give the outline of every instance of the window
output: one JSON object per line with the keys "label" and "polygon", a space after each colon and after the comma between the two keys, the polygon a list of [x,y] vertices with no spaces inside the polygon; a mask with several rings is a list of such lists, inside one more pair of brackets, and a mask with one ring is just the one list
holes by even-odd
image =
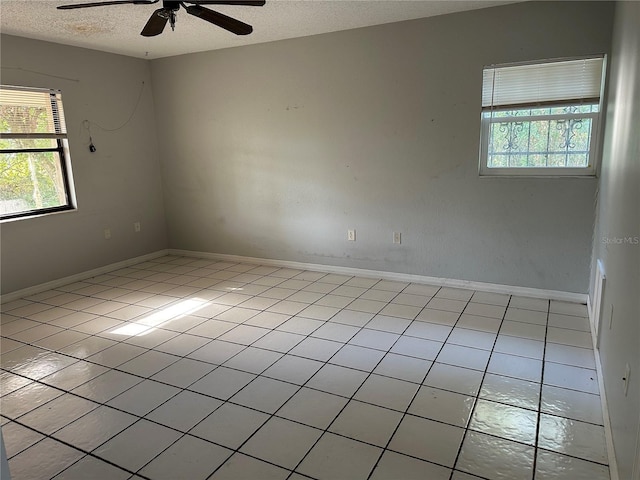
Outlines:
{"label": "window", "polygon": [[555,60],[532,64],[517,64],[485,67],[483,74],[480,167],[480,175],[525,175],[544,176],[575,175],[595,175],[598,129],[601,107],[601,92],[603,83],[604,57],[567,60]]}
{"label": "window", "polygon": [[60,92],[55,90],[5,86],[0,86],[0,219],[24,217],[65,210],[74,209],[74,204],[66,130],[61,96]]}

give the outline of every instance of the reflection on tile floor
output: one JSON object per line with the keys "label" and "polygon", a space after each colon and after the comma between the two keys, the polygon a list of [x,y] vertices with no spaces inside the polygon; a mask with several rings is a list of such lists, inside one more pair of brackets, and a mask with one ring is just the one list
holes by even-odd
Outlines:
{"label": "reflection on tile floor", "polygon": [[2,430],[14,480],[31,479],[350,479],[609,480],[602,411],[585,306],[491,293],[256,265],[168,256],[2,305],[1,406]]}

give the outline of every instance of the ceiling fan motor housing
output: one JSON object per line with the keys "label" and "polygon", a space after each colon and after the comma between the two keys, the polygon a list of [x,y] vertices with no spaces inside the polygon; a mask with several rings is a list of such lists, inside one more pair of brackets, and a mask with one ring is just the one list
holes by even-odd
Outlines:
{"label": "ceiling fan motor housing", "polygon": [[163,3],[163,8],[166,10],[176,11],[179,10],[180,6],[180,1],[170,1],[164,0]]}

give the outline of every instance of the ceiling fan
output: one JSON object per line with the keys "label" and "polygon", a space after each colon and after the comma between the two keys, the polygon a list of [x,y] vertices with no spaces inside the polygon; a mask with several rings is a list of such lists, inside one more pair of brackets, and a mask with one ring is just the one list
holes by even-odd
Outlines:
{"label": "ceiling fan", "polygon": [[[204,7],[201,5],[228,5],[251,6],[265,6],[265,0],[204,0],[182,1],[171,1],[163,0],[161,8],[154,11],[141,32],[141,35],[149,37],[161,34],[168,22],[174,31],[177,13],[181,6],[185,9],[187,13],[202,19],[238,35],[248,35],[253,31],[253,27],[236,19]],[[107,1],[88,3],[64,5],[56,7],[61,10],[78,9],[83,8],[126,4],[147,5],[158,3],[160,0],[111,0]]]}

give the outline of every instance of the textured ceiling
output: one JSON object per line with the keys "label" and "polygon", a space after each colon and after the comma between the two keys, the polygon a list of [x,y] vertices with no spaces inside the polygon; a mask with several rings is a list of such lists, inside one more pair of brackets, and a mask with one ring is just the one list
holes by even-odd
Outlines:
{"label": "textured ceiling", "polygon": [[510,3],[515,1],[485,0],[456,0],[442,1],[420,0],[270,0],[262,7],[230,6],[208,7],[253,25],[255,31],[247,36],[237,36],[186,13],[184,9],[180,9],[174,33],[168,26],[160,36],[148,38],[139,35],[148,18],[161,5],[119,5],[60,11],[55,8],[59,5],[85,2],[97,0],[0,0],[0,32],[8,34],[150,59],[189,53],[285,39],[438,15]]}

